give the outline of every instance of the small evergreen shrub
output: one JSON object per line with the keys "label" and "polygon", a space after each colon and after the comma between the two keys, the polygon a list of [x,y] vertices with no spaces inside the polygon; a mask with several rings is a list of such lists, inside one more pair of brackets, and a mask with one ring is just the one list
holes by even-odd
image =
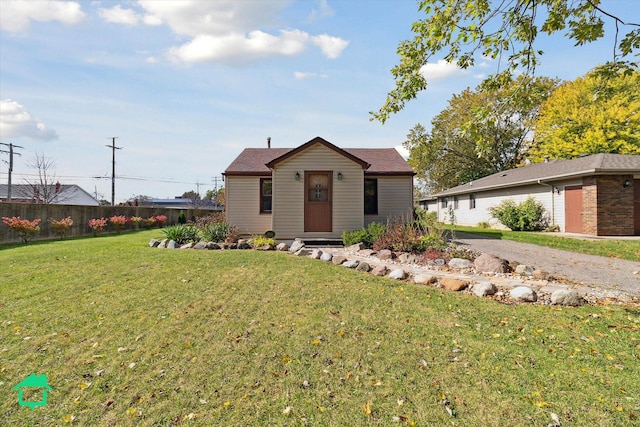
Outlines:
{"label": "small evergreen shrub", "polygon": [[192,225],[179,224],[164,228],[162,231],[166,239],[173,240],[179,244],[183,244],[191,242],[197,242],[201,240],[201,235],[200,230],[196,227]]}
{"label": "small evergreen shrub", "polygon": [[180,210],[178,218],[178,224],[182,224],[182,225],[186,224],[187,221],[186,216],[183,210]]}
{"label": "small evergreen shrub", "polygon": [[514,231],[540,231],[545,229],[547,224],[542,203],[530,196],[524,201],[518,204],[511,199],[504,200],[497,206],[489,208],[491,215],[507,227]]}

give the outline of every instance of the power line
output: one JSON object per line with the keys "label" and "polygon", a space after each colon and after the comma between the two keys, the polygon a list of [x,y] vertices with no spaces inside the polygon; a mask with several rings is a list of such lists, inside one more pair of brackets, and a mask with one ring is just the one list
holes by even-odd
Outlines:
{"label": "power line", "polygon": [[105,146],[112,149],[112,184],[111,205],[115,207],[115,150],[118,149],[122,149],[122,147],[116,147],[115,144],[115,140],[119,137],[112,137],[112,143],[111,145],[107,145]]}
{"label": "power line", "polygon": [[9,154],[10,158],[9,162],[8,177],[8,185],[7,198],[7,202],[11,202],[12,196],[11,194],[12,184],[13,160],[14,154],[21,156],[21,153],[14,153],[13,147],[19,148],[23,148],[25,147],[14,145],[11,143],[0,143],[2,145],[9,146],[9,151],[1,150],[0,151]]}

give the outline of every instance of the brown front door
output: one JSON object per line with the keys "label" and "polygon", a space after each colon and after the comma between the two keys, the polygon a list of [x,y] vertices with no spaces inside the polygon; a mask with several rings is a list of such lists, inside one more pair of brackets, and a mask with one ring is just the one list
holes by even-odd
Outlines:
{"label": "brown front door", "polygon": [[634,193],[634,235],[640,235],[640,179],[636,179],[633,181]]}
{"label": "brown front door", "polygon": [[304,232],[332,232],[332,171],[305,171],[305,203]]}
{"label": "brown front door", "polygon": [[582,186],[570,186],[565,188],[565,231],[572,233],[583,233],[583,207]]}

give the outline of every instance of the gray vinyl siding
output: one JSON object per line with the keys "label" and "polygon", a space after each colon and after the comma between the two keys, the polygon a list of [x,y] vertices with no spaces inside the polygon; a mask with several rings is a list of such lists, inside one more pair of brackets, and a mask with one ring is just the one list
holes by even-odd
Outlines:
{"label": "gray vinyl siding", "polygon": [[226,213],[226,220],[228,224],[239,228],[241,234],[246,235],[253,235],[262,234],[272,229],[272,214],[261,214],[259,205],[260,201],[260,177],[256,176],[227,176],[225,183]]}
{"label": "gray vinyl siding", "polygon": [[[273,172],[273,229],[276,234],[276,239],[281,240],[296,238],[339,238],[344,230],[351,230],[363,228],[364,182],[364,173],[362,167],[353,161],[322,145],[317,144],[278,164]],[[333,198],[332,233],[304,233],[304,179],[305,171],[333,171],[332,187],[333,191]],[[296,171],[300,174],[300,181],[295,180]],[[338,172],[343,174],[343,180],[338,180]]]}
{"label": "gray vinyl siding", "polygon": [[373,222],[386,224],[388,219],[392,217],[397,217],[411,220],[413,211],[413,176],[367,176],[367,178],[377,179],[378,201],[378,215],[364,215],[365,226]]}

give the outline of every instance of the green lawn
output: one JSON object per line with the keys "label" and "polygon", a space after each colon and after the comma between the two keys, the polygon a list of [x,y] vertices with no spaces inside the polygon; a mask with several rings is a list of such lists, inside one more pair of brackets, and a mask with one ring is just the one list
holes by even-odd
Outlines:
{"label": "green lawn", "polygon": [[[555,412],[564,425],[614,426],[640,424],[640,311],[637,307],[593,306],[574,308],[502,305],[492,301],[377,277],[314,260],[274,252],[166,250],[148,248],[148,239],[162,234],[156,231],[5,247],[0,254],[0,425],[76,425],[329,426],[375,425],[546,426]],[[32,409],[18,405],[14,386],[31,373],[46,374],[52,389],[46,406]]]}
{"label": "green lawn", "polygon": [[[461,226],[455,226],[454,231],[473,233],[493,238],[528,243],[575,252],[624,259],[632,261],[636,261],[640,260],[640,240],[592,239],[585,239],[565,237],[558,236],[553,233],[519,232]],[[446,228],[453,229],[450,225]]]}

